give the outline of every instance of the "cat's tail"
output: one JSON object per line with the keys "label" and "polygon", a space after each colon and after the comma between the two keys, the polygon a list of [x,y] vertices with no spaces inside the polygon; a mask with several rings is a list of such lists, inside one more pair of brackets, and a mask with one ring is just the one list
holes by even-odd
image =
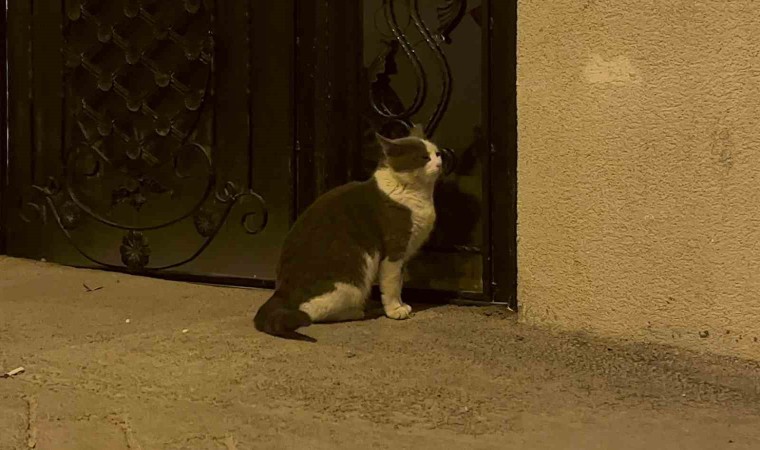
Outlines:
{"label": "cat's tail", "polygon": [[256,329],[260,331],[274,336],[292,340],[297,340],[311,342],[316,342],[315,339],[294,331],[299,328],[308,326],[312,324],[311,318],[304,312],[297,309],[290,308],[278,292],[275,292],[272,297],[259,308],[254,318],[254,324]]}

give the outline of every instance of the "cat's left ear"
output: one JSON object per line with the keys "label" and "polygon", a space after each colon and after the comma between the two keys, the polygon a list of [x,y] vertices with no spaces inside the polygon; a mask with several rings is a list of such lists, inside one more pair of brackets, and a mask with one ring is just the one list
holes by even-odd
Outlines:
{"label": "cat's left ear", "polygon": [[409,136],[421,139],[426,139],[425,131],[423,126],[420,124],[414,124],[412,128],[409,131]]}

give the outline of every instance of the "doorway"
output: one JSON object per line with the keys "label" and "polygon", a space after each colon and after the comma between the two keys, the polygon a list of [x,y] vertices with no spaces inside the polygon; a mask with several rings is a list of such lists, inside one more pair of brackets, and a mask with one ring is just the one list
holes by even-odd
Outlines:
{"label": "doorway", "polygon": [[298,144],[304,150],[302,167],[314,168],[302,182],[313,188],[314,196],[349,180],[367,179],[378,162],[379,150],[373,138],[376,130],[389,137],[403,136],[412,124],[423,124],[428,134],[447,154],[447,173],[435,192],[438,220],[432,238],[407,269],[405,287],[475,302],[497,302],[516,308],[517,257],[516,253],[517,123],[516,100],[516,1],[476,0],[364,0],[347,5],[336,2],[304,2],[300,16],[298,59],[303,62],[298,85],[305,107],[298,111]]}
{"label": "doorway", "polygon": [[377,161],[374,130],[393,137],[419,122],[448,155],[447,175],[437,190],[438,226],[430,242],[408,271],[409,288],[481,302],[500,302],[516,307],[516,161],[515,52],[516,3],[487,0],[365,0],[358,2],[329,2],[197,0],[39,0],[32,2],[8,2],[7,21],[8,149],[3,161],[2,220],[6,254],[76,266],[120,270],[163,277],[271,287],[281,243],[294,219],[321,193],[349,180],[367,178]]}

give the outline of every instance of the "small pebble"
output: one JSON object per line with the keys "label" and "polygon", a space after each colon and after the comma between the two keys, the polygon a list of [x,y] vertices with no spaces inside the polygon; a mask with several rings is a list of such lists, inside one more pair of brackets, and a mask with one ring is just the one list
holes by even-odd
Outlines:
{"label": "small pebble", "polygon": [[130,319],[126,319],[125,322],[126,323],[128,324],[132,321]]}
{"label": "small pebble", "polygon": [[182,333],[186,333],[190,330],[187,329],[184,329],[183,328]]}

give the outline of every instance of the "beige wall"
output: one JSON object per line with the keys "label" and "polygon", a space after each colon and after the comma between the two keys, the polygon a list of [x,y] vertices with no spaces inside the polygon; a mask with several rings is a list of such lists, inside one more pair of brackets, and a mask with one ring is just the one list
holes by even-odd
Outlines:
{"label": "beige wall", "polygon": [[760,359],[760,2],[749,0],[520,0],[518,45],[519,161],[519,298],[522,321],[683,346]]}

